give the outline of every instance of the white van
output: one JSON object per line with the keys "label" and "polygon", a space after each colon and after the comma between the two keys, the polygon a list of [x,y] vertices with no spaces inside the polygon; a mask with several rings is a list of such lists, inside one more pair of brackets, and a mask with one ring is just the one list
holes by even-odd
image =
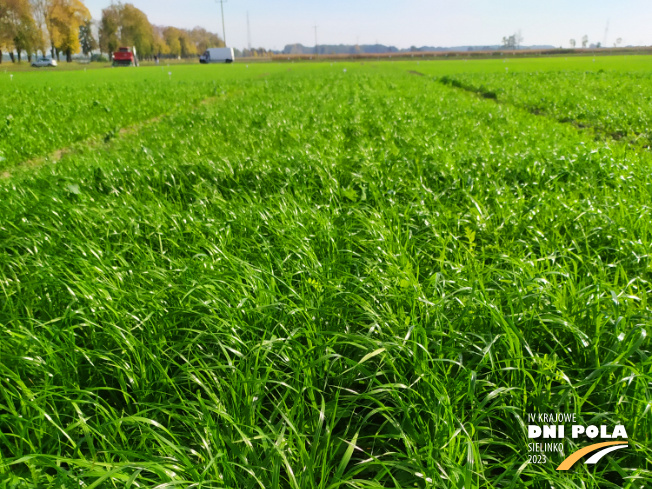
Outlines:
{"label": "white van", "polygon": [[230,63],[234,61],[234,52],[232,48],[223,47],[225,48],[210,48],[205,51],[203,55],[200,56],[200,63]]}

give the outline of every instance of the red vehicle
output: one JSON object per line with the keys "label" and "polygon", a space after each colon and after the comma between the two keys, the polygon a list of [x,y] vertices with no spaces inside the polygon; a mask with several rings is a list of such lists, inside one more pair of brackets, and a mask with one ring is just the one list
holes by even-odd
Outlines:
{"label": "red vehicle", "polygon": [[135,47],[134,48],[124,47],[120,47],[119,50],[113,53],[113,66],[137,66],[139,65]]}

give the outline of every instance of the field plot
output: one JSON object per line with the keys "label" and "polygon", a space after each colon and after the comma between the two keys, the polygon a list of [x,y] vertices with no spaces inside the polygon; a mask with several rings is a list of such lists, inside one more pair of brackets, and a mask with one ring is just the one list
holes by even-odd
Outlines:
{"label": "field plot", "polygon": [[246,79],[260,74],[261,66],[255,67],[234,78],[234,70],[229,71],[213,66],[201,71],[192,66],[164,66],[130,70],[111,69],[69,72],[15,73],[0,75],[0,89],[6,102],[0,106],[0,172],[22,163],[34,164],[33,158],[49,156],[53,151],[70,148],[76,143],[85,142],[92,137],[100,141],[112,139],[119,130],[161,115],[197,105],[202,100],[228,94],[236,84],[242,84]]}
{"label": "field plot", "polygon": [[[532,488],[647,487],[652,474],[650,321],[652,153],[621,140],[599,137],[578,127],[438,81],[444,74],[477,86],[503,81],[484,74],[463,75],[464,64],[408,63],[237,66],[223,79],[198,67],[186,67],[189,90],[178,107],[160,105],[156,120],[107,139],[79,144],[58,161],[21,169],[20,144],[2,142],[12,164],[0,185],[0,478],[8,487],[397,488]],[[624,424],[631,445],[596,466],[580,464],[569,473],[554,471],[567,454],[549,454],[549,464],[528,463],[527,412],[575,412],[582,424]],[[476,63],[468,72],[504,70],[500,63]],[[105,120],[84,135],[96,135],[119,122]],[[58,147],[41,133],[44,151]],[[130,90],[137,95],[140,84],[136,70]],[[133,97],[145,111],[149,97]],[[76,101],[69,99],[66,112],[73,114]],[[586,439],[568,441],[574,451]]]}
{"label": "field plot", "polygon": [[444,76],[439,80],[443,83],[476,92],[485,97],[516,105],[539,115],[547,115],[565,123],[571,123],[580,128],[595,129],[599,134],[616,139],[625,138],[630,142],[649,148],[652,143],[652,89],[650,85],[652,74],[610,73],[600,71],[579,73],[517,73],[495,75]]}

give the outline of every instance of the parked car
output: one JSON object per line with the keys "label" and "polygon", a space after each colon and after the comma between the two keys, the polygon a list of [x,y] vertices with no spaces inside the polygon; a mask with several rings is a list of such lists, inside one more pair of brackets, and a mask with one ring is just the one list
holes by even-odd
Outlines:
{"label": "parked car", "polygon": [[56,67],[58,62],[54,59],[46,57],[40,57],[42,58],[38,58],[30,65],[33,67]]}

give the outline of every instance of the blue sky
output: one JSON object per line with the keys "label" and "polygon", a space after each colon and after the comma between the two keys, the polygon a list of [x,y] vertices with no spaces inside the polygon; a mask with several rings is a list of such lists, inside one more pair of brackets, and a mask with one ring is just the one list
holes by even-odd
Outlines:
{"label": "blue sky", "polygon": [[[603,42],[608,22],[607,45],[611,46],[619,38],[627,45],[652,45],[652,1],[648,0],[563,0],[534,1],[522,0],[324,0],[320,1],[276,0],[228,0],[224,5],[227,44],[240,49],[247,46],[247,10],[250,17],[252,45],[281,50],[286,44],[297,42],[312,46],[315,42],[315,24],[319,44],[371,44],[376,42],[404,48],[413,45],[447,46],[500,44],[502,37],[520,30],[526,45],[545,44],[568,47],[571,37],[580,42],[583,35],[587,35],[591,43]],[[220,7],[216,0],[130,0],[134,5],[146,13],[153,24],[192,28],[198,25],[222,34]],[[94,18],[100,19],[102,9],[110,4],[110,0],[84,0]]]}

